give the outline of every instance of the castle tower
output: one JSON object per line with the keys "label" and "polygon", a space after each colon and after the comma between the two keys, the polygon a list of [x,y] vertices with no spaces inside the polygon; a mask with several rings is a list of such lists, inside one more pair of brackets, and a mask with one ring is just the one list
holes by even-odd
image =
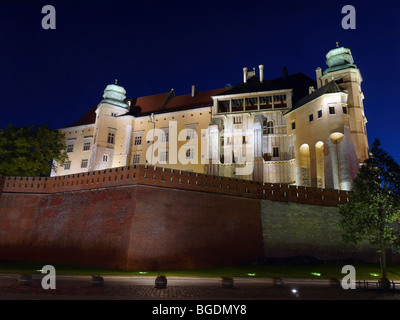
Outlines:
{"label": "castle tower", "polygon": [[363,163],[368,157],[368,144],[366,128],[367,119],[365,115],[363,102],[364,96],[361,87],[361,83],[363,80],[360,71],[354,63],[354,60],[350,49],[342,47],[341,48],[337,42],[336,48],[329,51],[326,56],[326,64],[328,68],[326,69],[317,81],[324,85],[334,80],[342,90],[348,94],[347,107],[349,115],[349,127],[350,133],[357,157],[359,163]]}
{"label": "castle tower", "polygon": [[118,85],[116,79],[115,84],[108,84],[104,91],[103,99],[96,108],[96,120],[95,124],[93,146],[90,157],[88,167],[89,171],[106,169],[107,168],[123,166],[128,163],[128,156],[130,153],[130,148],[133,124],[131,117],[123,117],[129,110],[128,106],[124,101],[126,98],[126,92],[124,88]]}

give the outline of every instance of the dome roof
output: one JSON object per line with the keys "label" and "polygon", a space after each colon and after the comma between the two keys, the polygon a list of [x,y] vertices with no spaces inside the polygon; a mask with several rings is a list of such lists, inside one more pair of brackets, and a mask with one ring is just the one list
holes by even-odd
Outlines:
{"label": "dome roof", "polygon": [[338,42],[336,48],[329,51],[326,56],[326,64],[328,67],[328,69],[324,71],[324,74],[334,71],[347,68],[357,68],[354,64],[354,60],[350,49],[342,47],[339,47]]}
{"label": "dome roof", "polygon": [[115,83],[115,84],[108,84],[104,91],[103,98],[104,100],[101,102],[105,102],[120,106],[126,108],[127,108],[127,105],[123,102],[126,98],[126,90],[122,87],[118,85],[117,84],[117,79]]}

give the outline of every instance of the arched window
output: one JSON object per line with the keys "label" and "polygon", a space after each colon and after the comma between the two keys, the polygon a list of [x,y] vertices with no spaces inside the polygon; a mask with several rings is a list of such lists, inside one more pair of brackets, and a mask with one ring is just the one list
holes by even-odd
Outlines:
{"label": "arched window", "polygon": [[264,119],[263,122],[263,134],[274,134],[274,122],[271,120]]}

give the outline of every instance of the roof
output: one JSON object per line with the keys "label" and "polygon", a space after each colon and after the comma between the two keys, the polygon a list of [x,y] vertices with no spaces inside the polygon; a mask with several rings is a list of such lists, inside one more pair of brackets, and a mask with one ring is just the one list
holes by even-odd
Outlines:
{"label": "roof", "polygon": [[95,112],[97,108],[97,105],[93,107],[87,112],[76,122],[71,125],[62,128],[60,129],[71,127],[79,126],[83,125],[94,124],[96,119],[96,115]]}
{"label": "roof", "polygon": [[223,94],[236,94],[252,92],[258,92],[291,89],[293,90],[293,95],[292,99],[294,106],[298,100],[309,94],[309,87],[313,86],[316,87],[316,82],[312,79],[302,73],[298,73],[289,75],[279,78],[268,80],[263,80],[262,84],[259,77],[255,76],[248,79],[246,83],[242,83],[235,86],[231,88]]}
{"label": "roof", "polygon": [[173,91],[166,93],[134,99],[130,99],[127,101],[131,101],[131,106],[129,114],[137,116],[150,114],[151,113],[159,113],[203,107],[212,105],[213,101],[211,97],[227,91],[227,88],[198,92],[193,98],[190,94],[178,96],[173,95]]}
{"label": "roof", "polygon": [[343,92],[338,86],[335,81],[332,81],[327,84],[314,91],[313,93],[309,94],[298,101],[294,106],[292,110],[296,109],[321,96],[325,94],[332,93]]}
{"label": "roof", "polygon": [[[176,96],[170,92],[125,100],[125,102],[131,102],[130,111],[124,115],[144,116],[151,113],[160,113],[204,107],[212,105],[213,101],[211,97],[222,93],[228,89],[224,88],[214,90],[199,92],[193,97],[189,94],[186,95]],[[65,128],[91,124],[94,124],[96,119],[96,113],[97,105],[93,107],[76,122],[71,125],[65,127]]]}

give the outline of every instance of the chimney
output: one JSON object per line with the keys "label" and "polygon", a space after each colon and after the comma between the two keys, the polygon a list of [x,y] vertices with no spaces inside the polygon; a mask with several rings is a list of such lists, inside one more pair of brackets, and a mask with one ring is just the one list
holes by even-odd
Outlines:
{"label": "chimney", "polygon": [[259,73],[260,83],[263,83],[263,71],[264,67],[263,65],[259,65]]}
{"label": "chimney", "polygon": [[310,86],[309,89],[309,94],[313,93],[315,91],[314,86]]}
{"label": "chimney", "polygon": [[287,67],[283,67],[282,71],[283,69],[283,79],[286,80],[288,76],[288,71]]}
{"label": "chimney", "polygon": [[244,67],[243,70],[243,82],[246,83],[247,83],[247,67]]}
{"label": "chimney", "polygon": [[192,85],[191,93],[191,97],[193,98],[197,95],[198,91],[198,87],[197,89],[196,85]]}
{"label": "chimney", "polygon": [[320,88],[322,85],[321,79],[322,75],[322,69],[319,67],[318,67],[315,72],[316,72],[316,76],[317,88]]}

